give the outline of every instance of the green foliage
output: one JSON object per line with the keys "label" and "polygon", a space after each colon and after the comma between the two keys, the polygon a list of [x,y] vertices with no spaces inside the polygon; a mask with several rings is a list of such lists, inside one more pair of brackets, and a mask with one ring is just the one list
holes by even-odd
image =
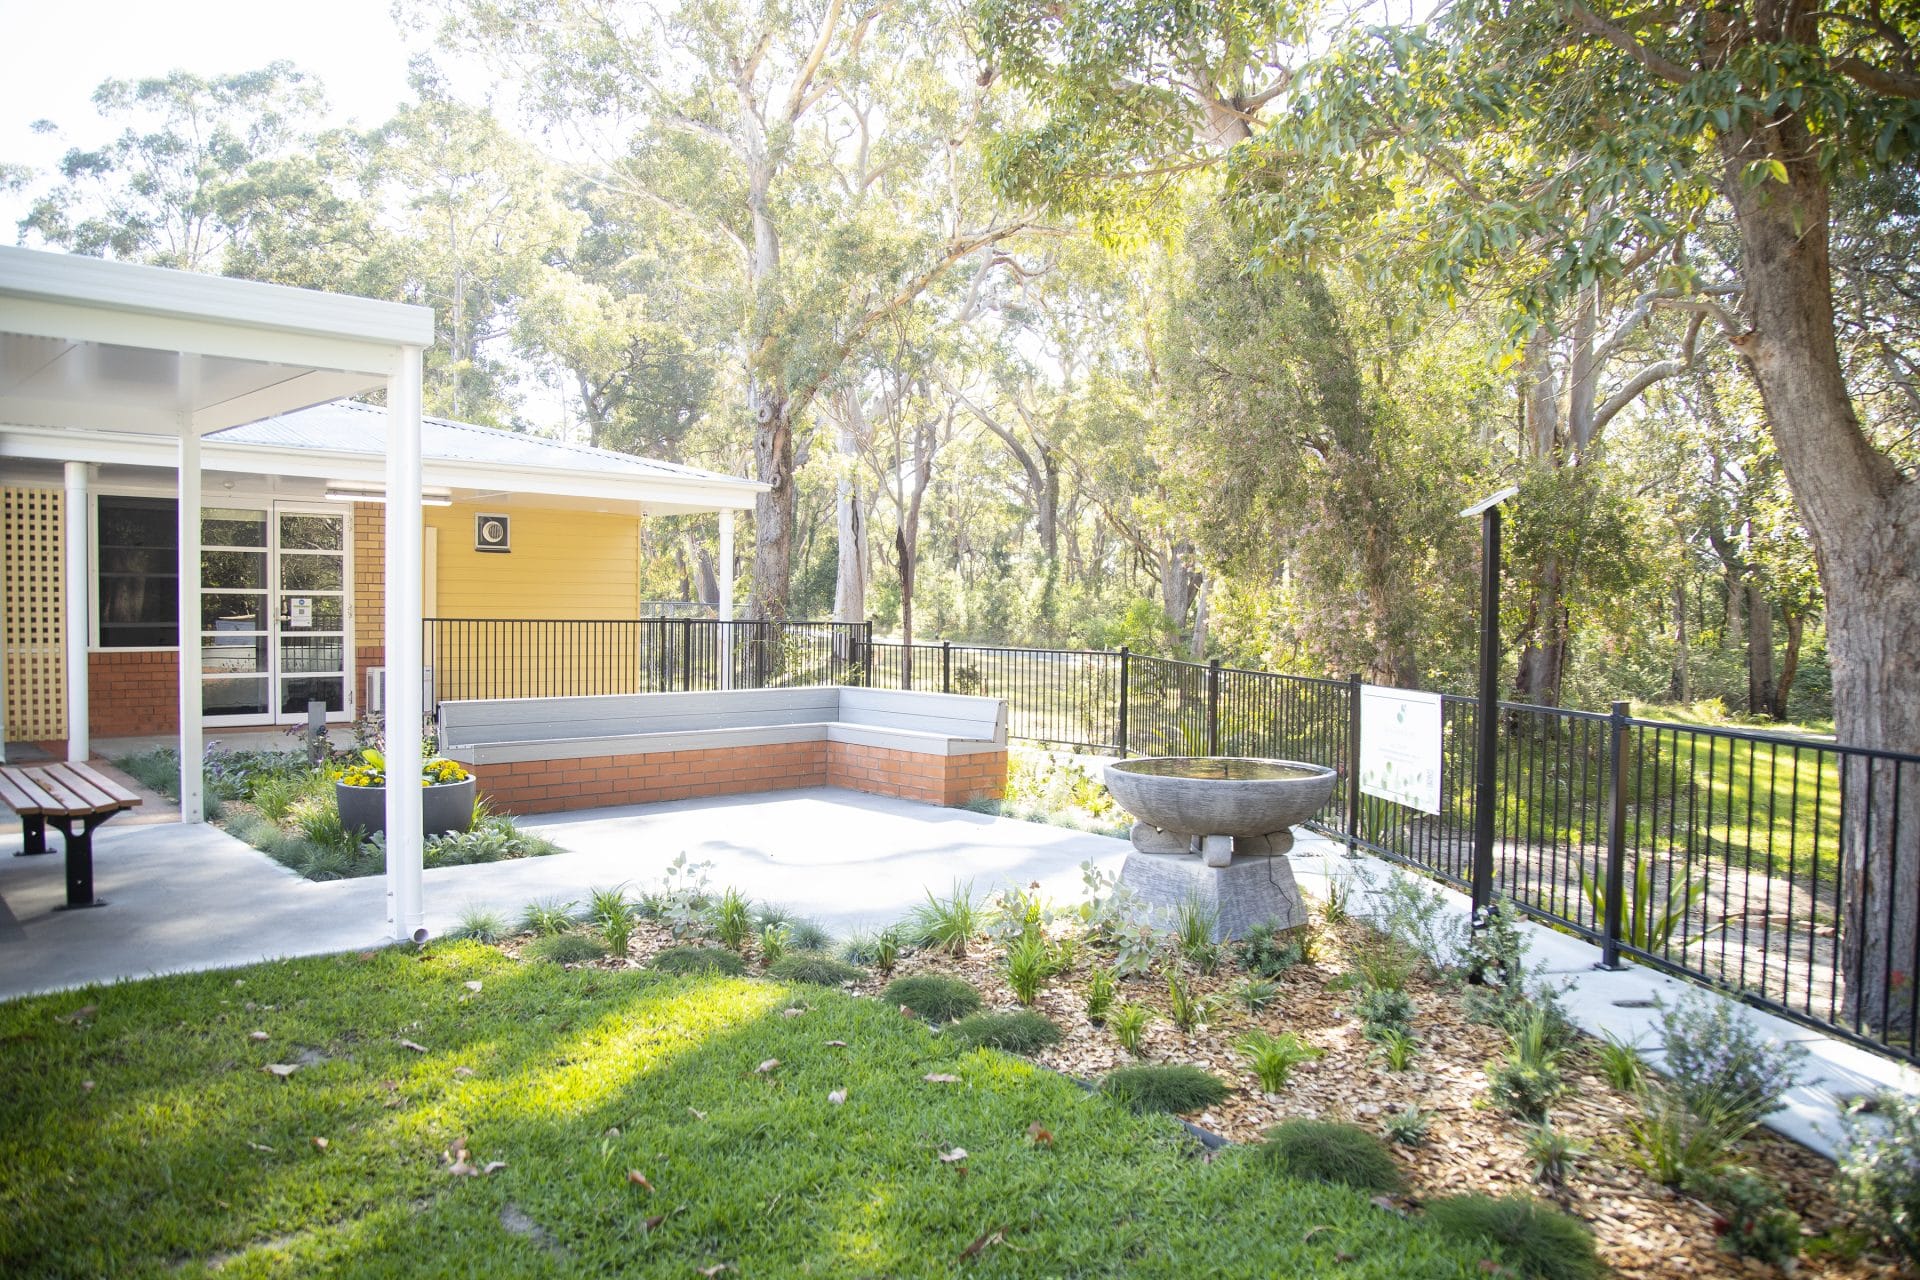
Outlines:
{"label": "green foliage", "polygon": [[1801,1219],[1787,1207],[1777,1188],[1748,1169],[1728,1169],[1712,1173],[1688,1174],[1683,1183],[1685,1191],[1712,1205],[1722,1216],[1716,1224],[1720,1247],[1738,1256],[1754,1258],[1789,1272],[1800,1253]]}
{"label": "green foliage", "polygon": [[976,1011],[980,1005],[979,993],[970,985],[960,979],[939,975],[914,975],[893,980],[881,993],[881,999],[891,1006],[908,1008],[917,1016],[931,1023],[947,1023]]}
{"label": "green foliage", "polygon": [[1323,1051],[1305,1042],[1292,1031],[1275,1036],[1262,1029],[1255,1029],[1244,1034],[1235,1041],[1235,1047],[1248,1058],[1250,1067],[1265,1093],[1278,1093],[1287,1086],[1293,1067],[1323,1056]]}
{"label": "green foliage", "polygon": [[1417,1043],[1410,1033],[1399,1028],[1387,1027],[1372,1038],[1376,1041],[1374,1055],[1392,1072],[1403,1072],[1409,1069],[1417,1054]]}
{"label": "green foliage", "polygon": [[1489,1093],[1494,1103],[1518,1118],[1544,1125],[1550,1106],[1564,1093],[1565,1085],[1558,1063],[1558,1054],[1549,1037],[1547,1016],[1536,1011],[1535,1016],[1518,1031],[1510,1034],[1510,1045],[1504,1057],[1488,1066]]}
{"label": "green foliage", "polygon": [[863,969],[815,952],[801,952],[787,956],[769,967],[769,972],[773,977],[786,981],[833,987],[841,986],[862,980],[867,975]]}
{"label": "green foliage", "polygon": [[1234,991],[1234,999],[1252,1016],[1263,1012],[1278,998],[1279,988],[1275,983],[1259,978],[1249,978]]}
{"label": "green foliage", "polygon": [[1385,992],[1403,992],[1421,960],[1406,944],[1392,936],[1368,930],[1365,936],[1356,942],[1352,954],[1353,970],[1367,989]]}
{"label": "green foliage", "polygon": [[1190,896],[1176,910],[1173,931],[1175,944],[1183,956],[1204,974],[1210,974],[1218,964],[1220,949],[1214,939],[1219,919],[1218,909]]}
{"label": "green foliage", "polygon": [[1591,1231],[1575,1219],[1533,1198],[1516,1196],[1496,1198],[1478,1195],[1439,1198],[1426,1203],[1426,1219],[1435,1230],[1452,1239],[1483,1242],[1496,1249],[1500,1259],[1529,1280],[1599,1280],[1606,1272],[1595,1251]]}
{"label": "green foliage", "polygon": [[1327,879],[1327,894],[1322,906],[1322,921],[1329,926],[1337,926],[1349,918],[1349,898],[1351,890],[1348,880],[1334,874]]}
{"label": "green foliage", "polygon": [[629,952],[635,921],[635,906],[622,885],[604,889],[598,888],[590,890],[588,917],[600,931],[611,954],[624,960]]}
{"label": "green foliage", "polygon": [[1156,1064],[1119,1068],[1108,1074],[1101,1083],[1101,1092],[1139,1112],[1162,1112],[1179,1115],[1190,1114],[1223,1102],[1230,1093],[1226,1084],[1210,1072],[1187,1064]]}
{"label": "green foliage", "polygon": [[752,931],[752,919],[749,901],[734,888],[728,887],[721,896],[714,910],[712,929],[714,938],[723,946],[735,952],[741,951]]}
{"label": "green foliage", "polygon": [[788,924],[770,923],[762,927],[758,942],[759,957],[763,965],[772,966],[781,962],[788,952],[791,936],[791,928]]}
{"label": "green foliage", "polygon": [[1382,1129],[1392,1141],[1401,1145],[1415,1147],[1423,1145],[1430,1133],[1431,1114],[1414,1104],[1410,1103],[1401,1108],[1387,1113],[1382,1118]]}
{"label": "green foliage", "polygon": [[1639,1089],[1646,1077],[1647,1067],[1636,1045],[1602,1031],[1598,1052],[1603,1076],[1613,1088],[1630,1093]]}
{"label": "green foliage", "polygon": [[718,974],[737,976],[745,972],[745,963],[738,954],[720,947],[682,945],[666,949],[654,955],[649,962],[649,967],[658,972],[673,975]]}
{"label": "green foliage", "polygon": [[874,944],[872,962],[874,969],[883,976],[891,975],[895,968],[899,955],[900,945],[897,932],[890,927],[878,933]]}
{"label": "green foliage", "polygon": [[1366,1129],[1346,1123],[1299,1118],[1286,1120],[1267,1131],[1266,1141],[1255,1148],[1255,1154],[1287,1177],[1344,1185],[1362,1191],[1392,1193],[1404,1189],[1406,1177],[1377,1137]]}
{"label": "green foliage", "polygon": [[1877,1098],[1870,1107],[1852,1107],[1845,1118],[1845,1135],[1839,1161],[1840,1195],[1867,1228],[1902,1254],[1910,1264],[1920,1265],[1920,1100],[1903,1093],[1886,1093]]}
{"label": "green foliage", "polygon": [[1525,1140],[1525,1150],[1535,1182],[1555,1188],[1562,1186],[1574,1165],[1587,1152],[1585,1145],[1554,1129],[1549,1121],[1543,1120],[1528,1128]]}
{"label": "green foliage", "polygon": [[555,897],[530,901],[523,910],[518,927],[520,932],[530,932],[540,936],[557,935],[571,930],[576,922],[577,902],[570,900],[563,902]]}
{"label": "green foliage", "polygon": [[946,1042],[964,1047],[987,1047],[1020,1054],[1029,1054],[1059,1042],[1062,1034],[1058,1026],[1043,1015],[1029,1009],[1011,1013],[975,1013],[953,1023],[944,1030],[943,1038]]}
{"label": "green foliage", "polygon": [[1661,1039],[1665,1053],[1664,1068],[1683,1102],[1698,1114],[1720,1116],[1738,1123],[1755,1124],[1782,1106],[1782,1095],[1799,1081],[1806,1055],[1804,1047],[1769,1039],[1733,1000],[1704,992],[1690,991],[1671,1007],[1662,1010]]}
{"label": "green foliage", "polygon": [[1641,1113],[1624,1121],[1627,1159],[1663,1185],[1679,1186],[1688,1175],[1710,1174],[1720,1168],[1728,1151],[1753,1128],[1754,1122],[1714,1104],[1711,1099],[1704,1100],[1698,1110],[1688,1102],[1682,1091],[1669,1083],[1648,1078],[1637,1093]]}
{"label": "green foliage", "polygon": [[[1280,976],[1295,965],[1306,961],[1304,950],[1297,937],[1290,936],[1274,922],[1264,922],[1253,926],[1233,944],[1234,960],[1243,969],[1258,978],[1272,978]],[[1307,931],[1301,929],[1297,934],[1307,937]]]}
{"label": "green foliage", "polygon": [[1466,976],[1470,982],[1500,989],[1516,996],[1524,994],[1526,974],[1525,956],[1529,944],[1519,928],[1520,914],[1509,897],[1498,893],[1485,909],[1482,927],[1470,935],[1465,963]]}
{"label": "green foliage", "polygon": [[1397,941],[1414,956],[1424,960],[1437,976],[1460,966],[1470,951],[1472,929],[1468,921],[1453,909],[1445,892],[1413,874],[1391,870],[1378,878],[1363,876],[1367,894],[1374,901],[1370,919],[1380,934]]}
{"label": "green foliage", "polygon": [[[1636,862],[1623,904],[1622,943],[1645,951],[1659,952],[1665,949],[1672,934],[1708,890],[1708,878],[1703,875],[1668,886],[1664,900],[1656,901],[1653,860],[1642,857]],[[1605,886],[1582,868],[1581,887],[1598,922],[1606,919]]]}
{"label": "green foliage", "polygon": [[1112,971],[1096,965],[1089,972],[1085,999],[1086,1015],[1089,1021],[1095,1025],[1100,1025],[1105,1022],[1116,995],[1116,981]]}
{"label": "green foliage", "polygon": [[1167,975],[1169,1020],[1182,1032],[1189,1033],[1209,1022],[1214,1011],[1213,999],[1196,994],[1183,975],[1170,969]]}
{"label": "green foliage", "polygon": [[1361,1020],[1365,1038],[1378,1041],[1395,1032],[1405,1034],[1410,1032],[1415,1011],[1411,997],[1401,989],[1368,989],[1363,991],[1354,1004],[1355,1015]]}
{"label": "green foliage", "polygon": [[1128,1003],[1116,1007],[1108,1018],[1108,1027],[1121,1047],[1134,1057],[1143,1056],[1145,1033],[1152,1020],[1151,1010],[1143,1005]]}
{"label": "green foliage", "polygon": [[710,902],[707,873],[711,870],[712,862],[691,863],[683,850],[669,865],[664,876],[661,890],[652,897],[650,914],[665,924],[676,941],[684,941],[705,932]]}
{"label": "green foliage", "polygon": [[579,932],[545,934],[535,939],[524,948],[523,955],[529,958],[556,964],[580,964],[605,957],[607,953],[606,945],[590,935]]}
{"label": "green foliage", "polygon": [[797,950],[810,951],[824,951],[832,945],[833,939],[830,933],[816,921],[803,918],[791,922],[788,944]]}
{"label": "green foliage", "polygon": [[1005,958],[1005,970],[1008,983],[1016,998],[1024,1005],[1032,1005],[1044,981],[1054,972],[1049,949],[1043,937],[1035,934],[1020,937],[1009,946]]}
{"label": "green foliage", "polygon": [[981,931],[984,913],[974,896],[971,882],[963,883],[956,881],[948,897],[938,898],[928,889],[926,902],[914,908],[903,926],[904,937],[914,945],[945,952],[956,957],[964,955],[970,942]]}
{"label": "green foliage", "polygon": [[495,909],[475,904],[470,904],[462,908],[455,926],[447,935],[453,939],[466,939],[482,943],[491,944],[500,942],[512,932],[506,917]]}

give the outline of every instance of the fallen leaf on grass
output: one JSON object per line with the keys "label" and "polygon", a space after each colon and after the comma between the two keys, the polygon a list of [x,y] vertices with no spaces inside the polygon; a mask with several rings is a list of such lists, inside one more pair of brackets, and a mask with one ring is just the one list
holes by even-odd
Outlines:
{"label": "fallen leaf on grass", "polygon": [[78,1009],[66,1015],[57,1016],[55,1020],[62,1023],[77,1023],[82,1022],[91,1017],[97,1012],[97,1005],[89,1004]]}
{"label": "fallen leaf on grass", "polygon": [[686,1109],[697,1119],[704,1122],[707,1118],[707,1113],[690,1106]]}
{"label": "fallen leaf on grass", "polygon": [[825,1042],[827,1047],[840,1047],[844,1048],[848,1046],[847,1042],[840,1040],[830,1040]]}
{"label": "fallen leaf on grass", "polygon": [[472,992],[480,992],[483,988],[483,983],[479,980],[468,980],[464,984],[467,989]]}
{"label": "fallen leaf on grass", "polygon": [[430,1051],[427,1047],[411,1040],[402,1038],[399,1041],[400,1046],[414,1052],[424,1054]]}
{"label": "fallen leaf on grass", "polygon": [[782,1010],[782,1016],[789,1018],[800,1016],[807,1012],[805,1008],[790,1007]]}
{"label": "fallen leaf on grass", "polygon": [[830,1092],[827,1099],[830,1105],[837,1106],[843,1105],[847,1098],[847,1091],[844,1089],[838,1089]]}
{"label": "fallen leaf on grass", "polygon": [[655,1192],[655,1187],[645,1175],[636,1169],[628,1169],[626,1179],[628,1183],[639,1186],[650,1193]]}
{"label": "fallen leaf on grass", "polygon": [[82,1092],[90,1092],[94,1090],[96,1086],[96,1082],[90,1079],[82,1081],[81,1086]]}
{"label": "fallen leaf on grass", "polygon": [[961,1083],[961,1076],[945,1073],[930,1073],[922,1077],[923,1081],[929,1083]]}
{"label": "fallen leaf on grass", "polygon": [[286,1064],[277,1063],[269,1064],[262,1068],[263,1071],[282,1079],[289,1077],[300,1069],[299,1064]]}
{"label": "fallen leaf on grass", "polygon": [[1303,1234],[1301,1241],[1302,1244],[1310,1243],[1317,1235],[1334,1229],[1331,1224],[1321,1224],[1313,1227]]}
{"label": "fallen leaf on grass", "polygon": [[761,1062],[755,1069],[755,1074],[769,1074],[781,1065],[780,1060],[776,1058],[770,1058]]}
{"label": "fallen leaf on grass", "polygon": [[1037,1146],[1049,1146],[1053,1143],[1054,1135],[1037,1121],[1028,1126],[1027,1133],[1031,1141]]}
{"label": "fallen leaf on grass", "polygon": [[323,1151],[328,1149],[330,1144],[327,1138],[317,1136],[312,1139],[312,1144],[318,1149]]}
{"label": "fallen leaf on grass", "polygon": [[726,1263],[719,1263],[710,1267],[698,1269],[700,1275],[711,1278],[717,1276],[723,1272],[731,1270],[731,1265]]}
{"label": "fallen leaf on grass", "polygon": [[275,1149],[273,1147],[257,1143],[248,1140],[246,1144],[250,1149],[260,1152],[272,1153]]}
{"label": "fallen leaf on grass", "polygon": [[911,1019],[917,1016],[911,1008],[905,1004],[899,1005],[899,1011],[902,1016]]}
{"label": "fallen leaf on grass", "polygon": [[248,1034],[248,1038],[251,1042],[260,1043],[270,1040],[269,1034],[262,1030],[254,1030]]}
{"label": "fallen leaf on grass", "polygon": [[964,1148],[956,1147],[940,1154],[939,1159],[941,1163],[951,1164],[962,1163],[968,1158],[968,1153]]}
{"label": "fallen leaf on grass", "polygon": [[983,1233],[964,1249],[959,1256],[959,1261],[966,1261],[979,1255],[988,1247],[1005,1242],[1005,1228],[997,1228]]}
{"label": "fallen leaf on grass", "polygon": [[453,1074],[458,1077],[471,1077],[474,1073],[473,1069],[464,1065],[458,1065],[453,1070]]}

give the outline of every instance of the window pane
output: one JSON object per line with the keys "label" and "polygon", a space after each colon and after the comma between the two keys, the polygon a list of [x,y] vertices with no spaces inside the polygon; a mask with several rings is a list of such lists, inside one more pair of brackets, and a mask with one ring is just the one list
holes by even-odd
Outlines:
{"label": "window pane", "polygon": [[96,589],[100,605],[100,642],[103,647],[162,647],[177,644],[177,547],[176,504],[170,499],[100,495],[97,506],[99,574]]}
{"label": "window pane", "polygon": [[324,515],[304,515],[288,514],[280,517],[280,545],[283,550],[342,550],[343,521],[340,517]]}
{"label": "window pane", "polygon": [[261,715],[268,711],[266,678],[260,677],[244,679],[217,679],[205,681],[203,688],[203,713],[209,715]]}
{"label": "window pane", "polygon": [[[344,622],[343,599],[340,595],[284,596],[281,607],[280,627],[283,633],[298,634],[305,632],[340,632]],[[301,613],[298,607],[301,600],[307,603],[306,613]],[[306,625],[298,625],[303,618]]]}
{"label": "window pane", "polygon": [[203,587],[210,590],[225,590],[255,588],[264,588],[266,581],[267,552],[263,551],[211,550],[202,553]]}
{"label": "window pane", "polygon": [[341,672],[344,668],[344,648],[340,637],[322,638],[283,637],[281,644],[281,669],[283,673],[312,673]]}
{"label": "window pane", "polygon": [[202,673],[209,675],[265,672],[267,668],[267,638],[263,636],[216,636],[202,638]]}
{"label": "window pane", "polygon": [[336,555],[313,555],[289,554],[282,557],[280,563],[281,589],[289,593],[307,590],[327,590],[336,591],[342,589],[342,571],[341,558]]}
{"label": "window pane", "polygon": [[310,700],[325,702],[327,712],[336,712],[344,709],[342,679],[338,676],[327,678],[304,677],[282,680],[282,713],[304,713]]}
{"label": "window pane", "polygon": [[218,633],[266,631],[264,612],[266,598],[264,593],[209,593],[203,596],[201,626],[203,631]]}
{"label": "window pane", "polygon": [[202,526],[201,539],[203,546],[263,548],[267,545],[266,513],[260,510],[215,508],[207,507],[202,509]]}

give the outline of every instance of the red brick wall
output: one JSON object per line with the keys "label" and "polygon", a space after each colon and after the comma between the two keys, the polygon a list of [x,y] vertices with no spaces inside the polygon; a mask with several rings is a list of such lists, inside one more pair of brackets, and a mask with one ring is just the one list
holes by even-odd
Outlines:
{"label": "red brick wall", "polygon": [[810,742],[477,766],[481,792],[497,810],[516,815],[828,785],[946,805],[1001,796],[1006,780],[1005,752],[943,757],[838,743]]}
{"label": "red brick wall", "polygon": [[89,653],[89,730],[94,738],[178,733],[178,654],[174,651],[100,650]]}

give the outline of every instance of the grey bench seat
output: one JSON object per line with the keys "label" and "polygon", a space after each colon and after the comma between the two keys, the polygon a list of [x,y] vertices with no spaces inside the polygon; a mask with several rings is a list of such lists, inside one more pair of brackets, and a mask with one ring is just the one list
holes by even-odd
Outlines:
{"label": "grey bench seat", "polygon": [[960,695],[812,686],[786,689],[442,702],[439,709],[440,750],[451,758],[473,765],[637,755],[815,741],[845,743],[938,757],[1005,751],[1007,741],[1005,704],[998,699]]}

